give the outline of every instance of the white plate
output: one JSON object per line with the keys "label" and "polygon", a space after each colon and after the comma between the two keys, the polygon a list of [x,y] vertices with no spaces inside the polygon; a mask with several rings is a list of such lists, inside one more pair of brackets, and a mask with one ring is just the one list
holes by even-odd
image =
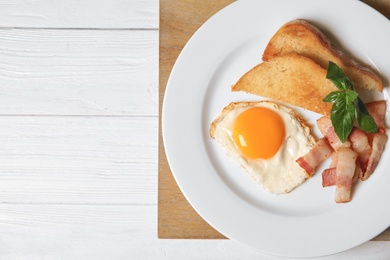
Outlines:
{"label": "white plate", "polygon": [[[337,205],[334,201],[334,187],[322,188],[320,172],[289,194],[276,196],[268,194],[248,177],[232,158],[226,156],[224,151],[209,135],[209,124],[230,101],[256,100],[260,98],[241,93],[231,93],[230,86],[249,69],[261,62],[261,55],[270,38],[284,23],[297,18],[305,19],[320,27],[339,46],[348,53],[377,70],[386,83],[384,92],[374,97],[388,99],[390,72],[390,22],[375,10],[357,0],[318,0],[314,1],[298,0],[241,0],[230,5],[216,14],[197,31],[184,48],[176,62],[169,79],[164,99],[162,117],[163,138],[168,160],[174,176],[184,195],[199,214],[216,229],[227,237],[269,254],[294,257],[322,256],[350,249],[376,236],[390,225],[390,175],[386,171],[390,166],[390,161],[382,159],[375,173],[366,181],[356,186],[351,203]],[[299,109],[299,113],[313,124],[320,115]],[[390,150],[388,143],[382,158],[389,158]],[[389,122],[388,112],[385,121]]]}

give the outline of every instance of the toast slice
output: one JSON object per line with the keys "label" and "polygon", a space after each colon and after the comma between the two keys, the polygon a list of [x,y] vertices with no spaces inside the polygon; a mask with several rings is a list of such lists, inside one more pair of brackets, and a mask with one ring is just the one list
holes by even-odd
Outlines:
{"label": "toast slice", "polygon": [[287,54],[289,55],[277,56],[267,62],[261,63],[250,70],[239,79],[237,83],[232,86],[232,91],[241,91],[277,100],[307,109],[316,112],[320,114],[329,116],[332,104],[324,102],[321,100],[332,91],[338,90],[332,82],[326,78],[326,70],[310,59],[304,56],[296,54]]}
{"label": "toast slice", "polygon": [[331,61],[335,63],[344,71],[346,75],[352,79],[354,86],[369,90],[376,90],[381,92],[383,89],[383,84],[381,80],[369,67],[354,60],[335,47],[330,41],[319,29],[303,19],[297,19],[284,24],[273,36],[266,47],[262,57],[263,61],[269,61],[277,56],[293,53],[296,53],[310,58],[320,65],[322,68],[327,69],[328,61]]}

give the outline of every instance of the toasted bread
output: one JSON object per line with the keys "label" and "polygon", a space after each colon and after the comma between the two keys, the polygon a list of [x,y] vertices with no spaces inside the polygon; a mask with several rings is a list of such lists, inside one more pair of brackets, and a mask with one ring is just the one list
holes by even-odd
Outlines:
{"label": "toasted bread", "polygon": [[322,99],[332,91],[338,90],[332,82],[326,78],[326,70],[310,59],[304,56],[296,54],[287,54],[289,55],[277,56],[267,62],[261,63],[253,68],[241,77],[236,84],[232,85],[232,91],[241,91],[277,100],[294,105],[325,115],[329,115],[332,104],[323,102]]}
{"label": "toasted bread", "polygon": [[310,58],[320,65],[323,68],[327,70],[328,62],[331,61],[337,64],[353,82],[356,87],[371,90],[383,91],[383,84],[380,78],[368,67],[354,60],[335,47],[325,35],[316,27],[306,21],[301,19],[297,19],[284,24],[274,35],[270,40],[262,56],[263,61],[269,61],[277,56],[293,53],[296,53]]}

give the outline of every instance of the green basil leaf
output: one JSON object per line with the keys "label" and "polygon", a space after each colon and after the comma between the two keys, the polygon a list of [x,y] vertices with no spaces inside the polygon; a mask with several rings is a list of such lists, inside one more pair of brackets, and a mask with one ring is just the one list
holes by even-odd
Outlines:
{"label": "green basil leaf", "polygon": [[359,127],[364,131],[368,133],[373,133],[378,132],[378,128],[375,122],[375,121],[369,113],[363,101],[359,98],[357,98],[356,107],[356,120],[358,124]]}
{"label": "green basil leaf", "polygon": [[377,132],[378,128],[374,120],[368,111],[362,100],[358,97],[358,93],[354,89],[353,84],[350,78],[346,76],[342,69],[338,67],[335,63],[329,61],[326,78],[332,81],[340,91],[334,91],[327,95],[323,100],[325,102],[332,102],[334,103],[331,110],[331,119],[334,129],[340,140],[344,143],[347,139],[353,128],[355,117],[359,127],[366,132],[370,133]]}
{"label": "green basil leaf", "polygon": [[353,102],[349,102],[347,98],[347,94],[343,91],[344,98],[339,100],[339,101],[334,103],[331,110],[331,118],[332,124],[336,133],[340,140],[344,143],[347,139],[352,130],[355,113],[355,105]]}
{"label": "green basil leaf", "polygon": [[335,92],[332,92],[326,96],[323,100],[325,102],[336,102],[340,99],[344,98],[344,94],[343,96],[342,92],[338,91],[333,91]]}
{"label": "green basil leaf", "polygon": [[346,95],[346,99],[347,98],[349,102],[353,102],[357,99],[355,98],[358,98],[358,93],[356,91],[352,90],[347,90],[345,91]]}
{"label": "green basil leaf", "polygon": [[328,66],[326,78],[332,81],[332,82],[335,86],[341,90],[353,89],[353,85],[352,82],[349,77],[346,76],[342,69],[338,67],[334,62],[329,61]]}
{"label": "green basil leaf", "polygon": [[331,79],[340,79],[345,77],[345,74],[342,69],[337,66],[334,62],[330,61],[328,62],[328,66],[326,78]]}

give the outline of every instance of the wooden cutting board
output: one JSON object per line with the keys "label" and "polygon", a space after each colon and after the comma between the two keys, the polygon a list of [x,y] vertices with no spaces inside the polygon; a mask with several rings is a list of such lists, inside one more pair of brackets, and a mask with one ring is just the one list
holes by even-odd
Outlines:
{"label": "wooden cutting board", "polygon": [[[160,0],[160,7],[159,70],[159,148],[158,171],[158,237],[163,238],[206,239],[225,239],[225,237],[214,229],[201,218],[186,200],[178,187],[170,170],[164,150],[161,132],[161,112],[164,94],[169,75],[174,64],[183,47],[198,28],[208,19],[217,12],[234,1],[232,0]],[[373,7],[390,19],[390,0],[366,0],[365,2]],[[390,241],[390,227],[380,235],[373,239],[377,241]]]}

